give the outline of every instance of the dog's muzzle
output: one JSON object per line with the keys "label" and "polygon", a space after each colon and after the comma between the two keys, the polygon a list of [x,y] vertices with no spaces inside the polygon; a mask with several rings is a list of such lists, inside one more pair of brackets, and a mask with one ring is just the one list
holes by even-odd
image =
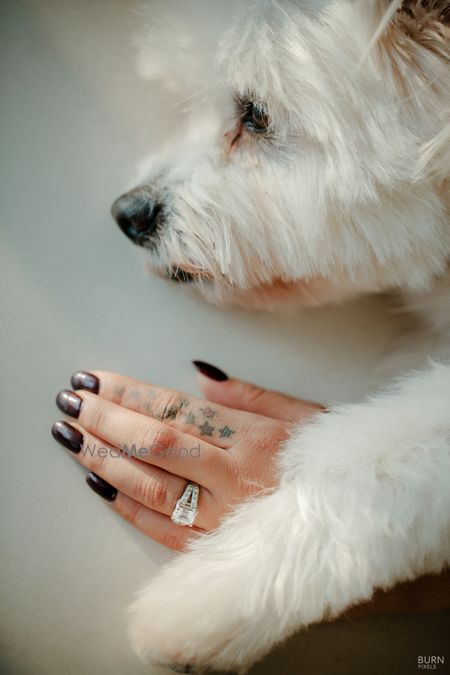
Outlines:
{"label": "dog's muzzle", "polygon": [[[134,244],[153,250],[157,248],[166,217],[164,205],[156,201],[154,197],[146,187],[138,187],[120,196],[113,204],[110,212],[122,231]],[[175,264],[161,270],[166,278],[179,283],[186,284],[208,278],[206,274],[196,269],[188,269]]]}
{"label": "dog's muzzle", "polygon": [[113,204],[111,208],[111,213],[122,231],[133,243],[140,246],[151,247],[155,244],[163,219],[163,209],[161,204],[153,200],[145,190],[137,189],[126,193],[120,196]]}

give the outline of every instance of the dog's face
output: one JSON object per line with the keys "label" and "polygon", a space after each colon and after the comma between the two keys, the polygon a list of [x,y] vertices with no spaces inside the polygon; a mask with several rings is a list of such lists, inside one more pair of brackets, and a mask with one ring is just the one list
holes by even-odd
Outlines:
{"label": "dog's face", "polygon": [[369,46],[382,16],[379,2],[365,3],[350,0],[262,2],[239,18],[220,41],[215,74],[202,87],[202,101],[191,113],[189,130],[147,165],[140,186],[122,196],[113,204],[113,214],[126,236],[147,250],[152,267],[159,273],[199,289],[209,299],[267,305],[289,300],[315,304],[361,293],[396,288],[421,289],[443,270],[450,255],[450,230],[446,200],[448,192],[449,31],[446,25],[448,3],[408,2],[396,10],[374,46]]}

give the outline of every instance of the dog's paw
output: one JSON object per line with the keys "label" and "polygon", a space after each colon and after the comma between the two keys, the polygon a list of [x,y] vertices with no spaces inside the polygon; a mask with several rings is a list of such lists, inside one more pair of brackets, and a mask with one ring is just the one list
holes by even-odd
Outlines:
{"label": "dog's paw", "polygon": [[[210,668],[243,672],[270,650],[274,644],[291,632],[290,620],[275,603],[272,590],[276,588],[280,605],[285,606],[289,595],[288,576],[280,573],[283,534],[276,513],[286,512],[283,495],[273,495],[244,505],[224,521],[218,530],[197,541],[190,552],[179,556],[163,569],[139,595],[130,609],[129,635],[134,649],[143,659],[161,664],[188,664],[195,672]],[[276,498],[276,505],[267,503]]]}
{"label": "dog's paw", "polygon": [[[172,565],[161,572],[140,594],[130,609],[129,634],[133,648],[142,659],[172,667],[185,667],[189,663],[189,669],[177,672],[202,671],[209,668],[243,671],[259,657],[265,646],[264,642],[258,644],[260,637],[255,629],[255,617],[245,616],[240,612],[242,603],[236,600],[236,572],[231,569],[224,574],[222,569],[216,577],[208,573],[204,559],[202,564],[193,551],[176,560]],[[215,560],[210,559],[209,565],[214,568]]]}
{"label": "dog's paw", "polygon": [[244,672],[274,646],[301,626],[320,619],[331,605],[322,590],[333,576],[328,568],[318,573],[317,564],[323,544],[316,518],[308,509],[300,509],[296,491],[281,488],[271,494],[242,504],[224,520],[218,530],[196,541],[189,552],[178,557],[158,574],[140,594],[130,609],[129,633],[134,649],[143,659],[164,665],[187,664],[196,672],[211,668]]}

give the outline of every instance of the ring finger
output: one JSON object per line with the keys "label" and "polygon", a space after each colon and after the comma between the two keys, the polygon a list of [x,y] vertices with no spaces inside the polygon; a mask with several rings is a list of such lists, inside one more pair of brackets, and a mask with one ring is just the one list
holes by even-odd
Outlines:
{"label": "ring finger", "polygon": [[[78,462],[122,493],[147,508],[167,516],[171,515],[178,500],[186,489],[187,481],[158,467],[143,462],[136,458],[125,455],[117,449],[106,445],[101,439],[86,431],[79,424],[60,421],[53,424],[52,433],[57,441],[72,452]],[[207,488],[201,486],[199,495],[198,512],[194,523],[197,527],[206,530],[211,529],[217,525],[219,514],[218,504]]]}
{"label": "ring finger", "polygon": [[169,517],[147,508],[126,495],[119,492],[116,499],[111,503],[111,507],[115,512],[141,531],[147,536],[169,548],[179,551],[184,551],[191,540],[197,535],[204,534],[203,530],[196,527],[181,527],[173,522]]}

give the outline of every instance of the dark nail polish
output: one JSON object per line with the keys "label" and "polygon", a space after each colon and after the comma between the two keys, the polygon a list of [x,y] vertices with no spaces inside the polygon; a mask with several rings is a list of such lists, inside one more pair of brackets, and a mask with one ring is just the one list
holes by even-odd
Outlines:
{"label": "dark nail polish", "polygon": [[110,502],[114,501],[117,495],[117,489],[105,481],[95,473],[91,472],[86,476],[86,481],[89,487],[100,496],[104,499]]}
{"label": "dark nail polish", "polygon": [[194,360],[192,363],[199,372],[207,377],[216,381],[224,381],[229,379],[227,375],[223,371],[216,367],[212,365],[202,361]]}
{"label": "dark nail polish", "polygon": [[75,393],[71,391],[67,390],[63,390],[57,395],[56,399],[56,403],[59,409],[66,414],[75,418],[79,416],[83,401],[82,398]]}
{"label": "dark nail polish", "polygon": [[71,385],[74,390],[77,390],[81,389],[89,391],[93,393],[98,394],[100,386],[100,382],[98,378],[91,373],[84,371],[78,371],[72,375],[71,380]]}
{"label": "dark nail polish", "polygon": [[52,434],[55,440],[75,454],[79,453],[83,445],[83,436],[81,432],[69,424],[63,421],[57,421],[52,427]]}

